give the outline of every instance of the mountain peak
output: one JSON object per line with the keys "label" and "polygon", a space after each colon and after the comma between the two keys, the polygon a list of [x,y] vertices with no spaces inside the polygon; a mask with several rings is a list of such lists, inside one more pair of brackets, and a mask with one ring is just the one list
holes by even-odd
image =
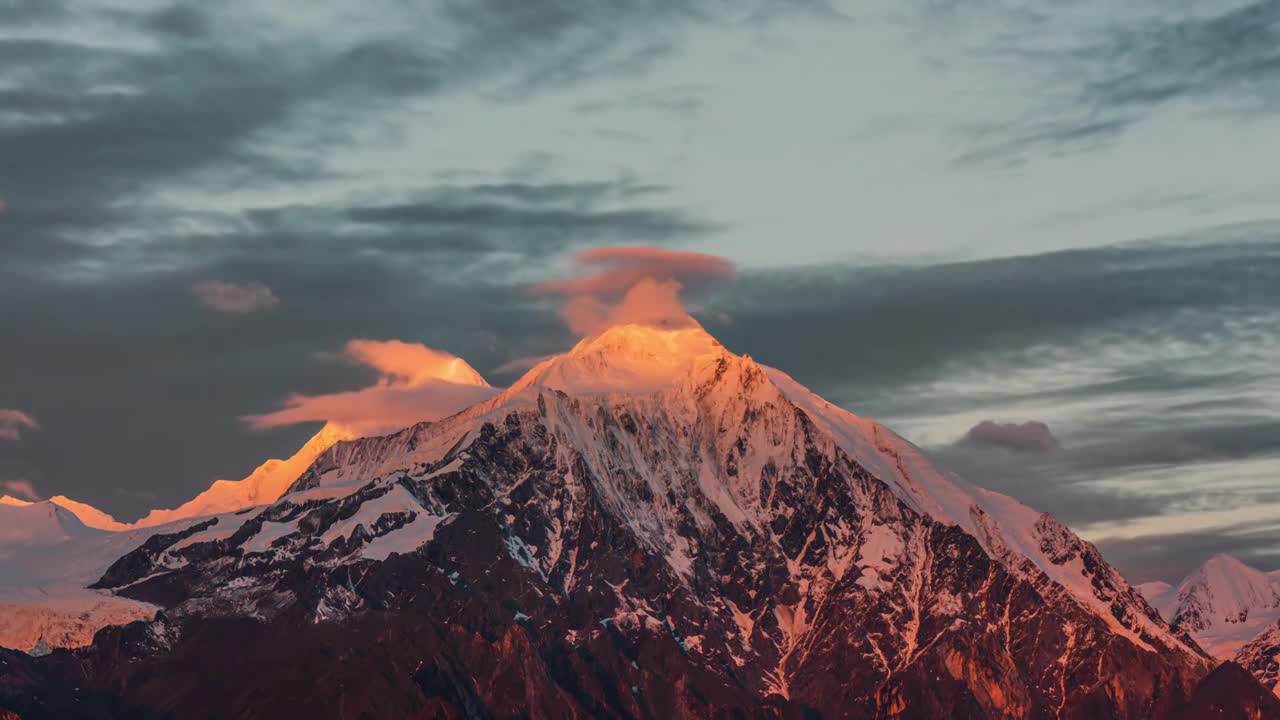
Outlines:
{"label": "mountain peak", "polygon": [[1209,558],[1180,584],[1180,594],[1195,591],[1199,588],[1211,590],[1215,596],[1244,600],[1274,594],[1274,581],[1267,574],[1248,565],[1232,555],[1224,553],[1219,553]]}
{"label": "mountain peak", "polygon": [[1233,555],[1225,552],[1213,555],[1203,563],[1200,569],[1201,573],[1207,570],[1218,570],[1232,572],[1259,572],[1254,569]]}
{"label": "mountain peak", "polygon": [[528,387],[541,386],[572,393],[619,393],[638,394],[650,392],[678,383],[705,360],[734,356],[700,326],[663,327],[637,324],[620,324],[583,339],[568,352],[545,360],[512,385],[510,392],[518,392]]}
{"label": "mountain peak", "polygon": [[118,531],[127,530],[130,526],[119,522],[109,514],[91,505],[73,500],[63,495],[56,495],[48,501],[72,513],[83,523],[89,527],[101,530]]}
{"label": "mountain peak", "polygon": [[275,459],[267,460],[242,480],[217,480],[207,489],[191,500],[172,510],[155,509],[135,523],[133,527],[150,527],[188,518],[206,516],[274,502],[289,486],[319,455],[338,442],[355,438],[356,434],[341,425],[329,422],[292,456],[283,460]]}
{"label": "mountain peak", "polygon": [[676,327],[661,327],[645,324],[621,324],[611,326],[600,332],[584,338],[568,353],[573,356],[580,356],[589,354],[638,355],[657,357],[679,357],[719,350],[724,351],[724,347],[698,324]]}
{"label": "mountain peak", "polygon": [[98,532],[86,525],[71,511],[47,500],[32,503],[6,502],[0,505],[0,544],[41,545],[55,544]]}
{"label": "mountain peak", "polygon": [[1224,660],[1230,659],[1242,645],[1264,628],[1280,619],[1280,580],[1252,567],[1230,554],[1221,553],[1211,557],[1190,573],[1176,586],[1150,584],[1144,588],[1152,605],[1175,626],[1192,634],[1201,646],[1215,656]]}

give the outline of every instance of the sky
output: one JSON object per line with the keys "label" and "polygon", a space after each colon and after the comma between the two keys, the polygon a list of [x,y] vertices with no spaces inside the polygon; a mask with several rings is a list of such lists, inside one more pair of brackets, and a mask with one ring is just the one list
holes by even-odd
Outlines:
{"label": "sky", "polygon": [[462,356],[496,387],[512,382],[527,359],[564,349],[574,340],[545,287],[594,247],[647,246],[719,256],[736,271],[704,276],[689,289],[698,319],[731,349],[783,369],[835,402],[888,423],[965,477],[1057,515],[1099,546],[1132,580],[1173,579],[1212,553],[1226,550],[1265,570],[1280,566],[1280,221],[1274,199],[1280,191],[1280,1],[867,0],[439,1],[161,3],[90,0],[0,0],[0,482],[8,491],[77,497],[127,519],[183,502],[216,478],[241,478],[265,458],[289,456],[320,424],[271,422],[304,400],[387,386],[427,393],[427,385],[351,348],[395,340]]}

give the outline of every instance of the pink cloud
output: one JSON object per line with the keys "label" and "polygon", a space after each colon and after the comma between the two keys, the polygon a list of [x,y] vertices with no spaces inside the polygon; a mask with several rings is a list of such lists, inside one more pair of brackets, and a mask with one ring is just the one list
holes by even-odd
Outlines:
{"label": "pink cloud", "polygon": [[214,280],[200,282],[192,288],[193,294],[207,307],[220,312],[245,314],[276,307],[280,300],[268,286],[255,282],[239,284]]}
{"label": "pink cloud", "polygon": [[36,420],[28,414],[19,410],[0,408],[0,440],[17,441],[21,439],[21,433],[23,429],[39,430],[40,426]]}
{"label": "pink cloud", "polygon": [[260,430],[312,422],[333,422],[360,436],[390,432],[420,422],[446,417],[496,394],[494,388],[471,385],[463,385],[441,381],[433,381],[413,387],[375,386],[358,390],[313,396],[295,395],[286,400],[282,409],[266,414],[250,416],[244,418],[251,428]]}
{"label": "pink cloud", "polygon": [[1057,449],[1059,444],[1046,423],[1038,421],[1028,421],[1020,424],[1010,423],[1000,423],[989,420],[984,420],[971,428],[960,441],[961,444],[974,445],[988,445],[1023,452],[1047,453]]}
{"label": "pink cloud", "polygon": [[555,355],[531,355],[529,356],[521,356],[513,358],[493,369],[492,373],[501,375],[505,374],[524,373],[540,363],[554,356]]}
{"label": "pink cloud", "polygon": [[379,341],[362,339],[348,341],[344,348],[344,354],[350,359],[382,372],[385,382],[410,387],[419,386],[433,380],[442,380],[454,383],[472,385],[487,385],[486,381],[462,359],[450,353],[433,349],[421,344],[409,343],[398,340]]}
{"label": "pink cloud", "polygon": [[23,479],[13,479],[0,482],[0,489],[5,494],[30,502],[40,501],[40,497],[33,485],[30,481]]}
{"label": "pink cloud", "polygon": [[342,357],[377,370],[381,375],[374,385],[362,389],[319,395],[294,395],[287,398],[281,409],[265,414],[246,416],[243,420],[252,428],[260,430],[309,422],[333,422],[361,436],[388,432],[420,422],[446,417],[497,393],[470,365],[457,356],[422,345],[395,340],[381,341],[358,339],[345,344]]}
{"label": "pink cloud", "polygon": [[619,246],[582,250],[573,259],[583,273],[571,278],[545,281],[534,286],[534,293],[567,297],[560,313],[572,331],[580,335],[589,335],[615,324],[633,323],[669,327],[682,327],[696,324],[681,299],[681,290],[690,284],[699,285],[734,277],[734,264],[721,257],[700,253],[643,246]]}
{"label": "pink cloud", "polygon": [[579,268],[592,270],[573,278],[546,281],[535,286],[535,292],[575,296],[582,295],[621,295],[645,278],[661,281],[680,280],[686,282],[708,279],[724,279],[732,277],[735,272],[733,264],[724,258],[696,252],[672,250],[647,246],[613,246],[586,249],[574,255],[574,262]]}

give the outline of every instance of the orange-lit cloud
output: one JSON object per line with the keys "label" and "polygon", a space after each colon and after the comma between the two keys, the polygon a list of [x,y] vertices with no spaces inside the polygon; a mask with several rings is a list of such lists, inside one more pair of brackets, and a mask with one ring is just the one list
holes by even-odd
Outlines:
{"label": "orange-lit cloud", "polygon": [[487,386],[487,382],[462,359],[449,353],[432,349],[424,345],[395,340],[381,341],[358,339],[347,342],[343,352],[348,358],[382,372],[385,384],[411,387],[419,386],[432,380],[442,380],[458,384]]}
{"label": "orange-lit cloud", "polygon": [[279,299],[269,287],[256,282],[240,284],[212,280],[199,283],[192,288],[192,293],[207,307],[220,312],[244,314],[276,307],[279,303]]}
{"label": "orange-lit cloud", "polygon": [[381,375],[374,385],[357,390],[319,395],[293,395],[286,400],[283,408],[273,412],[243,418],[251,427],[259,430],[310,422],[333,422],[361,435],[389,432],[418,422],[445,417],[497,393],[466,361],[451,354],[421,345],[397,340],[381,341],[357,339],[347,342],[342,354],[346,358],[377,370]]}
{"label": "orange-lit cloud", "polygon": [[41,427],[36,420],[28,414],[19,410],[13,409],[0,408],[0,440],[17,441],[21,439],[21,432],[25,429],[37,430]]}
{"label": "orange-lit cloud", "polygon": [[589,295],[582,295],[571,298],[562,308],[561,313],[571,330],[580,335],[589,335],[611,326],[623,324],[638,324],[669,328],[688,327],[696,324],[680,300],[681,283],[673,280],[659,281],[645,277],[637,281],[618,301],[611,303]]}
{"label": "orange-lit cloud", "polygon": [[40,497],[36,490],[31,482],[24,479],[13,479],[0,482],[0,490],[5,494],[27,502],[32,502],[39,501]]}
{"label": "orange-lit cloud", "polygon": [[643,246],[622,246],[586,249],[574,256],[575,265],[586,272],[572,278],[546,281],[533,286],[536,293],[559,295],[567,298],[560,312],[572,331],[581,335],[589,335],[611,325],[633,323],[672,327],[681,327],[696,323],[689,314],[680,296],[682,288],[733,277],[735,270],[733,264],[721,257],[700,253]]}

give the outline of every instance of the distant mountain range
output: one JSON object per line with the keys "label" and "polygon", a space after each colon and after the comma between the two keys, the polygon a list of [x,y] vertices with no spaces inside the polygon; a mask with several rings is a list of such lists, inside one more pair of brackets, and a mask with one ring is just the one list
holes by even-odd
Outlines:
{"label": "distant mountain range", "polygon": [[1191,635],[1207,651],[1222,661],[1234,661],[1254,673],[1265,686],[1280,694],[1276,668],[1280,661],[1280,572],[1268,574],[1253,568],[1230,555],[1220,554],[1211,558],[1175,586],[1164,583],[1150,583],[1139,587],[1150,601],[1175,628]]}

